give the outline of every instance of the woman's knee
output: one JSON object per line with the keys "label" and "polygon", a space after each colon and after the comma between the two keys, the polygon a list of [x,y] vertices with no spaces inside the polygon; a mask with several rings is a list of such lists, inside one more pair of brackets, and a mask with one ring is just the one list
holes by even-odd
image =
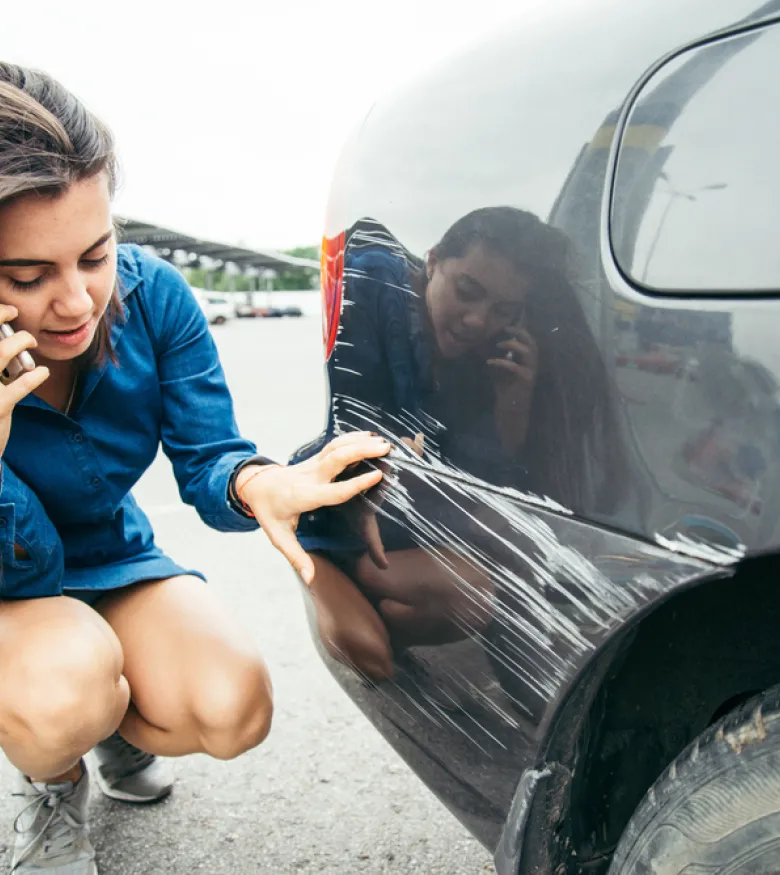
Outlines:
{"label": "woman's knee", "polygon": [[265,665],[259,656],[242,655],[225,661],[223,665],[215,668],[200,679],[199,688],[192,702],[192,715],[203,752],[218,759],[230,760],[260,744],[270,732],[273,713],[273,698],[271,680]]}
{"label": "woman's knee", "polygon": [[387,630],[377,612],[353,581],[324,557],[314,555],[316,576],[309,590],[316,615],[319,636],[324,646],[334,659],[345,664],[374,681],[388,679],[393,674],[392,650]]}
{"label": "woman's knee", "polygon": [[129,701],[129,691],[122,673],[122,650],[113,632],[90,608],[80,604],[75,608],[70,599],[49,599],[49,604],[11,611],[4,606],[0,630],[9,634],[0,650],[0,676],[3,682],[4,693],[0,709],[0,745],[39,751],[45,756],[73,750],[77,757],[116,728]]}

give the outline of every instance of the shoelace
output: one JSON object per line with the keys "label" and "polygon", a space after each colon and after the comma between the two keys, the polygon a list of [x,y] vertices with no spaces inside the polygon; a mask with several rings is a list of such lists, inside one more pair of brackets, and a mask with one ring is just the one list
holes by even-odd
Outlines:
{"label": "shoelace", "polygon": [[[65,855],[72,850],[75,838],[83,834],[87,827],[73,813],[68,804],[67,795],[60,792],[42,792],[20,811],[14,822],[14,831],[18,834],[22,833],[21,822],[25,814],[30,813],[34,822],[44,808],[51,808],[51,813],[41,828],[23,850],[12,871],[14,871],[25,862],[43,845],[45,855],[52,860]],[[12,795],[25,795],[17,793]]]}
{"label": "shoelace", "polygon": [[101,770],[104,774],[109,770],[114,777],[128,777],[141,771],[155,760],[155,756],[141,750],[128,742],[117,733],[116,733],[101,743],[102,747],[111,754],[112,759],[101,766]]}

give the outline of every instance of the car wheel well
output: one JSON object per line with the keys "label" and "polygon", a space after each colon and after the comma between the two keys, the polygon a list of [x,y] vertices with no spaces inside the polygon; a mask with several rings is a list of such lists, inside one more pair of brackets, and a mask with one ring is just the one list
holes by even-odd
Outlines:
{"label": "car wheel well", "polygon": [[557,719],[548,748],[548,761],[561,765],[569,779],[552,783],[525,836],[531,839],[520,872],[533,872],[541,859],[555,875],[605,874],[621,833],[650,786],[691,741],[718,719],[755,694],[780,682],[780,645],[776,633],[780,619],[780,598],[769,580],[780,577],[780,556],[746,561],[730,578],[708,581],[674,596],[648,615],[615,646],[604,652],[580,683],[586,692],[574,691]]}

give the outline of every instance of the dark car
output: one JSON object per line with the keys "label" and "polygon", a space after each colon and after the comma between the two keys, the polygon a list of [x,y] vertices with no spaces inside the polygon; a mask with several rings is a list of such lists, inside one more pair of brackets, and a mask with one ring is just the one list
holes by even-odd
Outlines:
{"label": "dark car", "polygon": [[302,519],[299,536],[316,558],[317,578],[310,593],[312,627],[323,657],[346,691],[434,793],[494,854],[500,875],[731,873],[766,875],[780,871],[780,103],[780,2],[745,0],[586,0],[529,5],[525,18],[375,106],[343,152],[333,184],[323,254],[323,292],[330,403],[327,430],[293,460],[308,456],[335,434],[355,429],[379,431],[393,443],[383,484],[359,502]]}
{"label": "dark car", "polygon": [[246,303],[236,306],[235,311],[236,318],[256,318],[263,315],[265,308],[257,307],[251,304]]}
{"label": "dark car", "polygon": [[303,317],[303,312],[301,308],[296,306],[278,307],[261,307],[245,304],[236,308],[236,314],[238,318],[260,318]]}

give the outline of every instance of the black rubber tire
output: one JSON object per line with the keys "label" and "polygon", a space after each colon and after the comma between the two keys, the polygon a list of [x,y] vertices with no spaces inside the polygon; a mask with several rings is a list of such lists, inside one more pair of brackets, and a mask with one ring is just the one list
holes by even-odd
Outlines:
{"label": "black rubber tire", "polygon": [[625,829],[610,866],[609,875],[778,875],[780,871],[780,687],[775,687],[745,703],[709,728],[672,763],[648,792]]}

